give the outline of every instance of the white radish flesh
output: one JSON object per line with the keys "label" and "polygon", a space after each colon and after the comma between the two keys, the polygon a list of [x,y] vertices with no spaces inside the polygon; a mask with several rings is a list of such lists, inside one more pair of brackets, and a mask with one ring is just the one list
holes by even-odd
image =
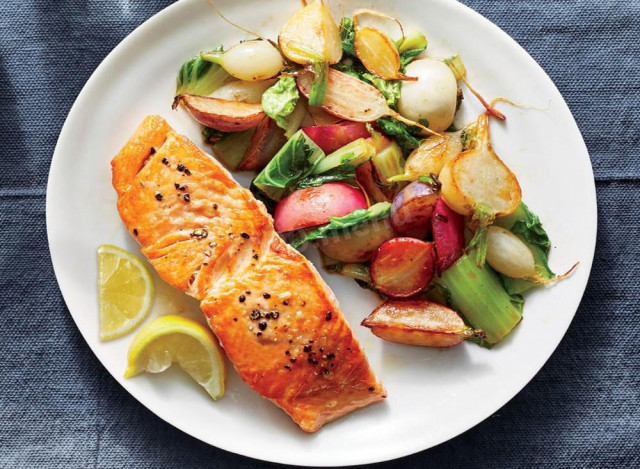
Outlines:
{"label": "white radish flesh", "polygon": [[496,226],[490,226],[487,230],[487,247],[486,260],[493,269],[511,278],[536,278],[537,276],[534,257],[531,251],[523,241],[518,236],[503,228]]}
{"label": "white radish flesh", "polygon": [[436,132],[444,131],[453,123],[457,102],[457,83],[455,77],[447,65],[440,61],[432,59],[421,59],[411,62],[406,68],[405,75],[412,77],[417,77],[417,81],[411,81],[403,82],[398,107],[400,114],[411,120],[416,121],[426,120],[430,129]]}

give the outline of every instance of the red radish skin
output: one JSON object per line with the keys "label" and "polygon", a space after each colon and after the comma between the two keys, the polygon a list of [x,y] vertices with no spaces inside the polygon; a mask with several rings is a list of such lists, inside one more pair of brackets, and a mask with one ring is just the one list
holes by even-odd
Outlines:
{"label": "red radish skin", "polygon": [[391,297],[400,298],[410,297],[424,288],[432,280],[435,270],[435,258],[434,245],[414,238],[399,237],[390,240],[381,245],[371,263],[370,270],[374,286],[383,293]]}
{"label": "red radish skin", "polygon": [[346,122],[346,123],[324,126],[314,126],[304,127],[302,130],[327,154],[331,153],[348,144],[360,138],[369,138],[370,134],[366,127],[366,123]]}
{"label": "red radish skin", "polygon": [[465,243],[464,232],[464,217],[449,208],[441,197],[437,202],[431,220],[431,228],[436,250],[437,264],[437,268],[439,273],[443,272],[456,262],[461,256],[463,252]]}
{"label": "red radish skin", "polygon": [[394,199],[392,205],[390,219],[395,232],[402,236],[406,236],[421,239],[425,239],[429,232],[430,224],[430,220],[436,204],[439,199],[439,193],[437,189],[432,186],[418,181],[414,181],[399,192]]}
{"label": "red radish skin", "polygon": [[283,233],[328,223],[331,217],[341,217],[349,214],[358,209],[367,209],[367,203],[363,193],[358,189],[343,183],[335,182],[315,187],[297,190],[293,192],[278,203],[274,215],[274,221],[276,232]]}

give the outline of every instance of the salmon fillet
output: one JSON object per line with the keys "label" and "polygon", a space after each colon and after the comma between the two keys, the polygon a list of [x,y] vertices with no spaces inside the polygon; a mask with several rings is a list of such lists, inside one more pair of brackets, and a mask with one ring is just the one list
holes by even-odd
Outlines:
{"label": "salmon fillet", "polygon": [[210,326],[242,379],[254,390],[280,407],[306,432],[314,432],[324,424],[356,409],[386,398],[386,391],[369,366],[366,357],[339,308],[337,300],[309,261],[283,241],[274,230],[273,223],[264,206],[247,190],[238,185],[221,165],[185,137],[177,134],[160,116],[148,116],[112,162],[113,185],[118,195],[118,209],[124,224],[141,245],[143,253],[165,281],[201,301],[201,307]]}

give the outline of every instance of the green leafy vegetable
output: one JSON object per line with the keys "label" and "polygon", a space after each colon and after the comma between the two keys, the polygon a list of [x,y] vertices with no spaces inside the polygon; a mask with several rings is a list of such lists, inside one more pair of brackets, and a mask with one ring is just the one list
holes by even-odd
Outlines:
{"label": "green leafy vegetable", "polygon": [[273,86],[269,88],[263,93],[261,102],[263,109],[267,115],[275,121],[279,127],[287,130],[289,124],[286,118],[293,113],[300,97],[295,78],[291,76],[283,76]]}
{"label": "green leafy vegetable", "polygon": [[456,310],[462,314],[467,323],[474,328],[483,330],[486,334],[488,344],[492,345],[503,339],[521,320],[521,305],[513,303],[517,300],[508,294],[503,287],[497,274],[487,265],[479,267],[475,261],[465,254],[448,269],[444,271],[438,283],[445,287],[449,294],[451,302]]}
{"label": "green leafy vegetable", "polygon": [[268,197],[277,202],[290,191],[296,187],[299,181],[311,175],[318,161],[325,157],[324,152],[300,129],[287,142],[253,181],[254,185]]}
{"label": "green leafy vegetable", "polygon": [[415,31],[406,36],[396,44],[400,55],[400,61],[402,70],[421,53],[427,48],[428,43],[424,35],[420,32]]}
{"label": "green leafy vegetable", "polygon": [[421,138],[417,136],[420,133],[421,129],[417,127],[411,127],[392,117],[384,117],[376,120],[376,126],[383,132],[389,136],[394,137],[396,141],[404,151],[408,153],[419,146],[422,140]]}
{"label": "green leafy vegetable", "polygon": [[[230,76],[223,68],[216,64],[204,60],[198,56],[186,61],[181,67],[177,76],[176,95],[185,94],[204,95],[208,95],[212,93],[228,80]],[[223,51],[221,45],[216,51]]]}
{"label": "green leafy vegetable", "polygon": [[339,235],[356,229],[360,227],[365,223],[369,223],[383,218],[389,216],[392,205],[388,202],[382,202],[371,206],[367,209],[358,209],[350,214],[343,217],[332,217],[329,224],[325,225],[310,232],[302,238],[294,241],[292,245],[295,249],[306,242]]}
{"label": "green leafy vegetable", "polygon": [[347,17],[343,17],[340,24],[340,32],[342,43],[342,48],[344,52],[348,55],[352,57],[357,57],[355,50],[354,44],[355,34],[354,26],[352,18]]}
{"label": "green leafy vegetable", "polygon": [[540,221],[539,217],[530,211],[527,205],[521,202],[518,208],[510,215],[500,218],[498,224],[518,235],[529,244],[537,246],[547,254],[551,246],[550,240]]}
{"label": "green leafy vegetable", "polygon": [[320,106],[323,104],[328,82],[328,74],[329,66],[327,62],[314,61],[313,64],[314,76],[309,95],[309,106]]}
{"label": "green leafy vegetable", "polygon": [[326,183],[331,182],[345,181],[346,180],[355,179],[356,173],[355,174],[356,167],[352,165],[346,164],[322,174],[315,175],[311,175],[303,179],[298,182],[296,188],[300,189],[312,187],[317,187]]}
{"label": "green leafy vegetable", "polygon": [[371,159],[375,155],[376,151],[372,144],[362,137],[340,148],[319,161],[315,168],[313,169],[312,174],[322,174],[339,168],[344,165],[348,165],[352,167],[356,167]]}

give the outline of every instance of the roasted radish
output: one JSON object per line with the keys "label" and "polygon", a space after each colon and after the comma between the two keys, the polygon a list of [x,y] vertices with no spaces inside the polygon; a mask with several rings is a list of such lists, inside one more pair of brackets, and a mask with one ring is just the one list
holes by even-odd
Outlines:
{"label": "roasted radish", "polygon": [[339,28],[328,9],[321,0],[314,0],[294,14],[282,28],[278,40],[282,53],[293,62],[305,65],[315,62],[325,62],[331,64],[339,62],[342,56],[342,45]]}
{"label": "roasted radish", "polygon": [[[433,134],[433,131],[418,123],[408,120],[389,107],[385,98],[377,88],[343,72],[331,68],[329,69],[327,86],[322,107],[325,111],[338,117],[355,122],[371,122],[385,116],[391,116],[410,125],[419,127],[427,133]],[[299,90],[305,97],[309,97],[313,83],[313,73],[301,73],[297,81]]]}
{"label": "roasted radish", "polygon": [[392,239],[381,245],[371,263],[371,274],[374,285],[377,289],[388,296],[402,298],[412,296],[424,288],[432,280],[435,269],[435,255],[432,243],[428,243],[414,238],[402,237]]}
{"label": "roasted radish", "polygon": [[327,154],[331,153],[348,144],[360,138],[369,138],[370,134],[364,123],[346,122],[345,123],[325,126],[314,126],[304,127],[302,130]]}
{"label": "roasted radish", "polygon": [[336,182],[324,184],[318,187],[296,190],[280,201],[275,209],[274,220],[276,231],[282,233],[323,224],[329,222],[331,217],[341,217],[349,214],[358,209],[366,209],[367,205],[365,197],[360,190],[346,184]]}
{"label": "roasted radish", "polygon": [[330,257],[343,262],[362,262],[369,261],[376,253],[379,247],[385,242],[393,238],[395,234],[389,222],[388,217],[365,225],[357,230],[340,235],[318,240],[318,246],[321,252]]}
{"label": "roasted radish", "polygon": [[431,218],[431,230],[435,245],[438,272],[442,273],[460,258],[463,252],[465,243],[464,230],[464,217],[449,208],[441,197],[436,202],[434,211]]}
{"label": "roasted radish", "polygon": [[436,186],[416,181],[407,186],[399,192],[392,203],[390,220],[394,229],[399,235],[422,239],[426,238],[429,232],[430,222],[436,203],[439,199],[439,192]]}
{"label": "roasted radish", "polygon": [[362,321],[362,325],[371,329],[372,333],[385,340],[402,344],[432,347],[451,347],[460,344],[466,339],[476,336],[482,336],[481,331],[475,331],[466,325],[459,315],[453,310],[440,304],[424,300],[388,300],[374,310],[371,315]]}
{"label": "roasted radish", "polygon": [[265,116],[262,121],[256,128],[249,146],[245,153],[242,161],[238,167],[239,170],[260,170],[264,168],[286,142],[285,132],[270,118]]}
{"label": "roasted radish", "polygon": [[255,127],[261,122],[265,115],[260,104],[254,104],[230,101],[209,97],[185,94],[176,96],[173,105],[174,110],[181,102],[195,120],[204,125],[225,132],[237,132],[249,129]]}
{"label": "roasted radish", "polygon": [[482,114],[478,120],[476,143],[475,148],[463,152],[444,166],[439,177],[442,184],[442,195],[449,207],[463,215],[474,215],[482,210],[485,219],[489,220],[512,213],[518,208],[521,198],[521,191],[517,178],[495,153],[490,143],[489,119],[487,114]]}

